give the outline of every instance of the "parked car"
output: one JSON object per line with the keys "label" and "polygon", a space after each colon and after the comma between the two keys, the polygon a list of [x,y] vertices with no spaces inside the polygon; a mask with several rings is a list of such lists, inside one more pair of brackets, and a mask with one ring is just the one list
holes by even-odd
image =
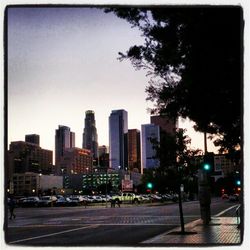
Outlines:
{"label": "parked car", "polygon": [[229,199],[229,195],[228,194],[224,194],[220,197],[223,199]]}
{"label": "parked car", "polygon": [[82,203],[79,197],[72,197],[67,199],[69,199],[68,205],[73,206],[80,206]]}
{"label": "parked car", "polygon": [[69,202],[69,198],[61,197],[59,197],[55,203],[55,206],[67,206]]}
{"label": "parked car", "polygon": [[24,207],[34,207],[38,206],[39,202],[40,201],[38,197],[34,196],[32,197],[22,198],[21,202],[19,199],[19,206]]}
{"label": "parked car", "polygon": [[234,194],[229,196],[229,201],[231,201],[236,202],[234,201],[239,201],[239,194]]}
{"label": "parked car", "polygon": [[169,194],[162,194],[161,196],[163,201],[171,201],[173,199],[173,195]]}
{"label": "parked car", "polygon": [[150,198],[148,195],[140,195],[141,202],[150,202],[151,199]]}
{"label": "parked car", "polygon": [[88,197],[87,195],[87,202],[90,203],[94,203],[95,201],[95,199],[93,197],[89,195]]}
{"label": "parked car", "polygon": [[57,199],[55,196],[42,196],[39,201],[38,204],[40,206],[52,206],[56,203]]}
{"label": "parked car", "polygon": [[101,196],[93,196],[94,200],[94,202],[100,203],[104,201],[103,200]]}
{"label": "parked car", "polygon": [[109,202],[113,199],[112,198],[111,196],[107,194],[108,195],[101,195],[102,201],[102,202],[106,202],[106,198],[108,203]]}
{"label": "parked car", "polygon": [[152,201],[159,202],[160,201],[161,202],[162,201],[162,197],[160,197],[160,196],[155,194],[151,194],[150,196],[152,200]]}

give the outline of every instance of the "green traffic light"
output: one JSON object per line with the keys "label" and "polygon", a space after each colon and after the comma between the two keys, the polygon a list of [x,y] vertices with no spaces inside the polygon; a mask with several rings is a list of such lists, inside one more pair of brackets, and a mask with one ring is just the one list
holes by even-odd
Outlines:
{"label": "green traffic light", "polygon": [[237,180],[236,183],[239,187],[241,185],[241,181],[239,180]]}
{"label": "green traffic light", "polygon": [[147,182],[147,187],[148,189],[152,189],[153,188],[153,184],[149,182],[148,184]]}
{"label": "green traffic light", "polygon": [[207,171],[210,170],[210,165],[207,163],[206,162],[203,166],[203,169]]}

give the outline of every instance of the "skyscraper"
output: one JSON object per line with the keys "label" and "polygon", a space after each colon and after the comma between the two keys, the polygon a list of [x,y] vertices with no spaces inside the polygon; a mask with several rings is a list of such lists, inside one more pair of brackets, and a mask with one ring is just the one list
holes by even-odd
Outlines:
{"label": "skyscraper", "polygon": [[95,120],[95,115],[94,111],[90,110],[87,110],[85,113],[85,125],[83,133],[83,142],[82,147],[86,149],[91,150],[93,157],[93,159],[97,161],[98,157],[98,139]]}
{"label": "skyscraper", "polygon": [[25,142],[31,143],[35,144],[39,146],[40,144],[40,136],[36,134],[28,134],[30,135],[25,135]]}
{"label": "skyscraper", "polygon": [[65,150],[69,148],[75,147],[75,133],[70,131],[70,128],[66,126],[59,125],[58,129],[56,129],[55,140],[55,164],[56,168],[55,170],[56,174],[61,174],[61,170],[59,169],[60,163],[63,158],[65,154]]}
{"label": "skyscraper", "polygon": [[110,158],[110,167],[114,169],[118,169],[119,168],[124,169],[128,167],[128,152],[127,148],[128,146],[127,142],[128,124],[127,111],[123,110],[113,110],[110,115],[109,118],[109,136]]}
{"label": "skyscraper", "polygon": [[128,132],[128,162],[129,170],[135,172],[141,172],[141,162],[140,137],[140,131],[136,129],[129,129]]}
{"label": "skyscraper", "polygon": [[154,116],[151,116],[150,118],[151,124],[154,124],[160,126],[161,131],[166,133],[170,135],[174,135],[177,127],[177,123],[174,119],[170,119],[168,116],[164,115],[158,115]]}
{"label": "skyscraper", "polygon": [[141,126],[141,158],[142,170],[144,169],[158,167],[159,165],[159,160],[155,158],[156,154],[156,150],[153,147],[152,139],[154,139],[158,142],[160,142],[160,128],[158,125],[150,124],[146,124]]}

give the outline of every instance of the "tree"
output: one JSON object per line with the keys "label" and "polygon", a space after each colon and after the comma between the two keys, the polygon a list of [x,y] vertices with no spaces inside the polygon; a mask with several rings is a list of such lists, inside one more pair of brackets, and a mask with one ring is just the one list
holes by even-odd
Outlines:
{"label": "tree", "polygon": [[[197,184],[195,175],[197,174],[197,166],[194,166],[193,161],[194,157],[200,154],[201,150],[194,150],[190,148],[191,139],[185,134],[186,130],[182,129],[177,129],[175,135],[168,134],[162,131],[161,132],[161,138],[160,143],[154,139],[150,139],[156,152],[155,158],[160,159],[160,166],[156,168],[144,171],[142,182],[145,187],[146,183],[150,182],[154,183],[154,189],[162,193],[166,192],[166,189],[177,192],[179,187],[179,181],[185,182],[186,191],[189,192],[196,193],[197,189]],[[180,177],[180,173],[182,180],[177,181]]]}
{"label": "tree", "polygon": [[215,144],[221,147],[221,151],[233,151],[240,148],[241,140],[241,134],[242,82],[242,58],[241,54],[242,48],[242,9],[238,7],[176,7],[114,8],[106,11],[113,11],[119,17],[127,20],[134,27],[138,27],[145,39],[144,45],[134,45],[125,53],[119,53],[120,60],[129,59],[137,69],[145,69],[150,77],[149,84],[146,90],[148,94],[148,100],[154,101],[156,105],[152,112],[165,113],[170,117],[175,118],[179,116],[192,119],[196,123],[195,130],[202,132],[206,132],[216,136]]}

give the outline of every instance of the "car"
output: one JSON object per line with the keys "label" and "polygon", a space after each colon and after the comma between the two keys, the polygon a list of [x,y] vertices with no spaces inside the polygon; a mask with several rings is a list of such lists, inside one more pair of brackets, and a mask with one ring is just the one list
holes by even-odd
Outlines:
{"label": "car", "polygon": [[95,202],[95,198],[94,200],[93,196],[88,195],[87,198],[87,202],[90,203],[94,203]]}
{"label": "car", "polygon": [[55,203],[55,206],[67,206],[69,201],[68,198],[63,197],[59,197]]}
{"label": "car", "polygon": [[113,195],[112,198],[111,202],[115,202],[119,204],[120,203],[137,203],[137,204],[141,202],[141,197],[138,195],[134,193],[120,193],[122,194]]}
{"label": "car", "polygon": [[80,206],[82,203],[79,197],[70,197],[72,198],[68,198],[68,203],[67,204],[71,206]]}
{"label": "car", "polygon": [[22,198],[21,202],[18,204],[22,207],[37,207],[40,201],[41,200],[37,197],[35,196],[31,196],[33,197]]}
{"label": "car", "polygon": [[229,201],[231,201],[236,202],[234,201],[239,201],[239,194],[234,194],[229,196]]}
{"label": "car", "polygon": [[162,201],[162,197],[160,197],[160,196],[155,194],[151,194],[150,196],[152,200],[152,201],[159,202],[160,201],[161,202]]}
{"label": "car", "polygon": [[102,202],[106,202],[106,199],[108,203],[109,202],[113,199],[112,198],[111,196],[107,194],[108,195],[102,195],[101,194]]}
{"label": "car", "polygon": [[171,201],[173,199],[173,195],[169,194],[162,194],[161,196],[163,201]]}
{"label": "car", "polygon": [[42,196],[39,201],[38,204],[38,206],[52,206],[56,203],[57,199],[55,196]]}
{"label": "car", "polygon": [[95,202],[99,203],[103,202],[103,200],[101,196],[93,196]]}
{"label": "car", "polygon": [[141,202],[150,202],[151,199],[150,198],[148,195],[140,195],[140,198]]}
{"label": "car", "polygon": [[228,194],[224,194],[220,197],[223,199],[229,199],[229,195]]}

